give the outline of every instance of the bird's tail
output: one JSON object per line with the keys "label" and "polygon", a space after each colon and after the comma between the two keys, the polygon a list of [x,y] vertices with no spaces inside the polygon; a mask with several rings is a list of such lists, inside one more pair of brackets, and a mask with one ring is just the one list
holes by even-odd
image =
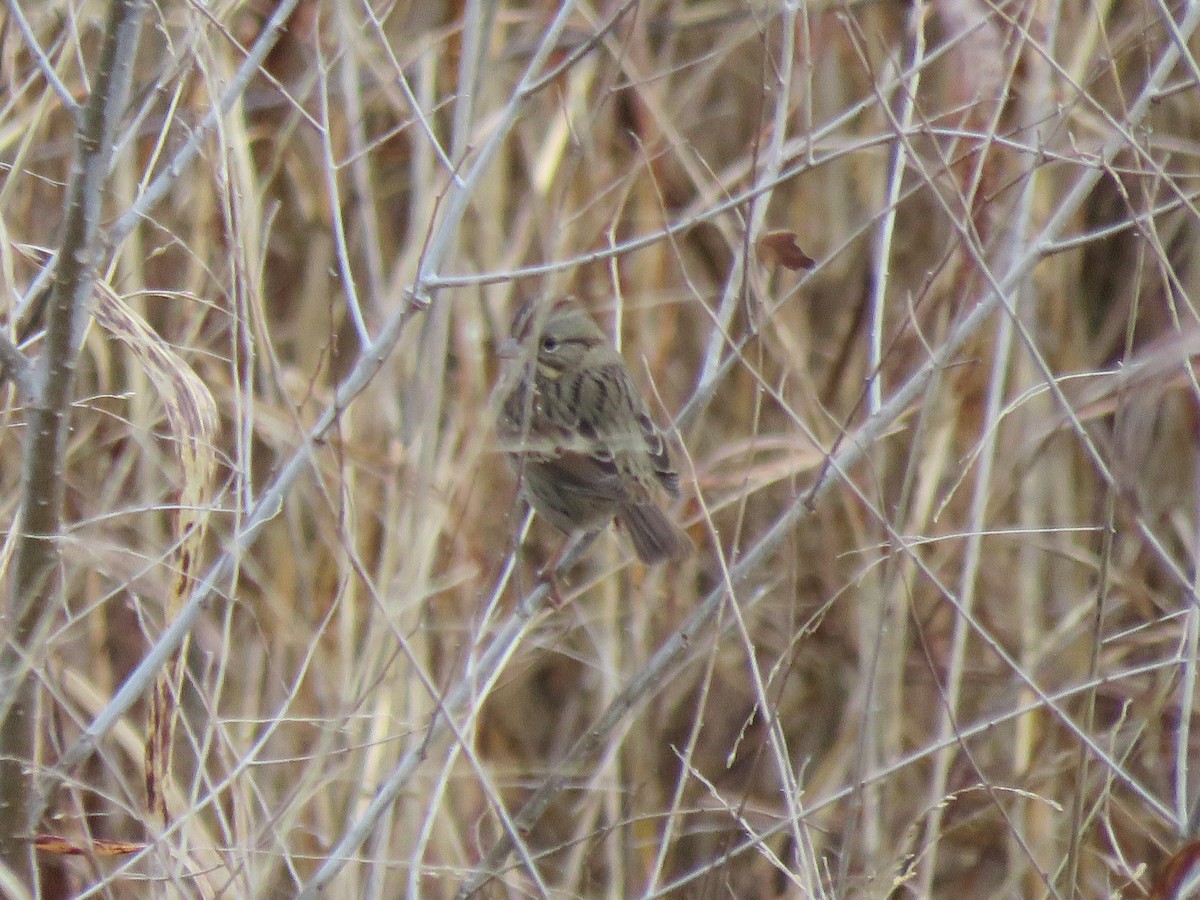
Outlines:
{"label": "bird's tail", "polygon": [[622,507],[618,515],[621,522],[628,531],[638,556],[644,564],[651,565],[668,560],[680,560],[686,558],[694,548],[692,541],[685,532],[670,520],[662,510],[652,503],[632,504]]}

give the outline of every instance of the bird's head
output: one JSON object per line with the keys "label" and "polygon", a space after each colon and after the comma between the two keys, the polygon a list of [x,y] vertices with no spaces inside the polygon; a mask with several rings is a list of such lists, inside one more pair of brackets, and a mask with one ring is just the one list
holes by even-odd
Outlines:
{"label": "bird's head", "polygon": [[502,357],[515,358],[527,353],[535,356],[538,372],[545,377],[554,379],[579,365],[589,350],[605,343],[605,335],[586,312],[570,297],[557,299],[548,305],[535,299],[524,303],[514,318],[509,338],[498,351]]}

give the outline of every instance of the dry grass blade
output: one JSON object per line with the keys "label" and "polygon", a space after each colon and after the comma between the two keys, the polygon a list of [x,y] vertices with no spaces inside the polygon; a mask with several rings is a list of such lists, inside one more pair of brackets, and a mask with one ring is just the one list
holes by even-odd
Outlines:
{"label": "dry grass blade", "polygon": [[[217,408],[211,393],[192,369],[119,297],[103,284],[92,313],[97,324],[126,348],[156,390],[168,420],[171,440],[178,456],[180,489],[172,533],[173,545],[168,567],[173,573],[163,605],[166,620],[176,620],[201,570],[201,556],[211,511],[217,462],[216,453]],[[165,824],[169,824],[168,800],[163,789],[170,783],[170,763],[178,698],[181,692],[188,643],[184,641],[155,683],[147,735],[146,776],[148,806]]]}

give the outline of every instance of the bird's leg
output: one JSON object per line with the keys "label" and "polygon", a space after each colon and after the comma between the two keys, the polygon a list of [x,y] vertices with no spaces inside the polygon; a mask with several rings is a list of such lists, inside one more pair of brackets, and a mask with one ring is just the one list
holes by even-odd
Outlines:
{"label": "bird's leg", "polygon": [[539,575],[547,584],[549,593],[548,598],[552,607],[557,610],[562,607],[564,600],[556,569],[551,567],[547,567],[540,570]]}
{"label": "bird's leg", "polygon": [[578,560],[599,534],[599,529],[590,531],[577,532],[567,537],[559,550],[549,562],[538,571],[539,578],[547,583],[550,594],[550,601],[555,610],[562,607],[564,600],[559,579],[560,574],[565,574]]}
{"label": "bird's leg", "polygon": [[549,601],[556,610],[562,607],[564,600],[559,579],[559,568],[573,543],[577,541],[577,536],[573,535],[565,538],[559,549],[549,561],[538,570],[538,577],[547,584],[549,591]]}

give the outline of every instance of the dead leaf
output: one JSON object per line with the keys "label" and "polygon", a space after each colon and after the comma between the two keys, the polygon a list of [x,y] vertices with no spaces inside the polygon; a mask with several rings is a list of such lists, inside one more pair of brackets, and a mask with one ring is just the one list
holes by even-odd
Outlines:
{"label": "dead leaf", "polygon": [[61,855],[109,857],[132,854],[145,848],[145,844],[103,839],[91,839],[86,848],[73,843],[59,836],[40,832],[35,838],[35,846],[39,851]]}
{"label": "dead leaf", "polygon": [[777,230],[765,234],[758,239],[756,246],[758,255],[764,262],[780,265],[792,271],[801,271],[811,269],[816,265],[816,261],[807,255],[798,245],[795,232],[787,230]]}

